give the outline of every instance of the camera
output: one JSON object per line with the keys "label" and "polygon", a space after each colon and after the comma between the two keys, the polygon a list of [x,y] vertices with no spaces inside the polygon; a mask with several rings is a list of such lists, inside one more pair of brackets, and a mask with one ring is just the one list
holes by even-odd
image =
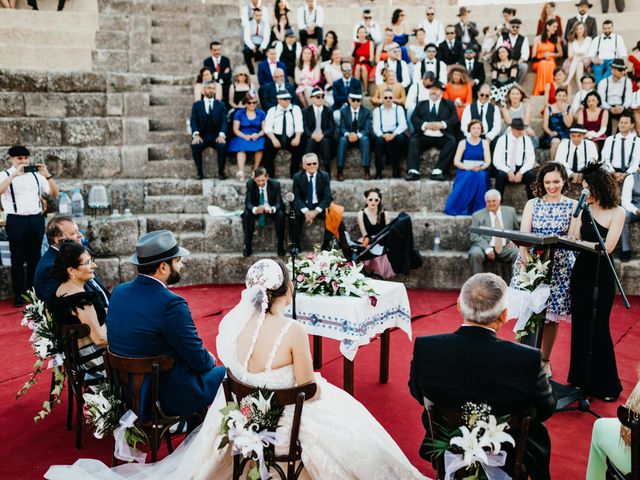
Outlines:
{"label": "camera", "polygon": [[25,165],[23,171],[26,173],[36,173],[39,171],[39,167],[36,165]]}

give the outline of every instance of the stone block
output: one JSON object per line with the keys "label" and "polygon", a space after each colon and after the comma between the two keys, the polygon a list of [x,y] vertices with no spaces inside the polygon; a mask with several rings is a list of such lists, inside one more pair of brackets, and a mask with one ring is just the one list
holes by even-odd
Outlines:
{"label": "stone block", "polygon": [[95,44],[97,49],[114,50],[125,50],[129,48],[129,39],[126,31],[108,30],[100,29],[102,30],[97,31],[95,37]]}
{"label": "stone block", "polygon": [[23,94],[14,92],[6,92],[0,93],[0,117],[21,117],[25,115],[25,104]]}
{"label": "stone block", "polygon": [[139,226],[137,218],[122,218],[116,219],[110,217],[106,218],[101,218],[90,221],[87,234],[93,250],[97,256],[130,255],[134,252],[136,243],[140,235]]}
{"label": "stone block", "polygon": [[139,117],[147,114],[149,107],[149,94],[142,92],[127,92],[123,94],[124,104],[124,115],[131,117]]}
{"label": "stone block", "polygon": [[99,10],[103,15],[108,13],[123,14],[127,14],[131,13],[131,2],[124,0],[98,0],[98,6]]}
{"label": "stone block", "polygon": [[137,92],[148,91],[149,87],[149,79],[148,75],[128,73],[109,73],[107,76],[107,92]]}
{"label": "stone block", "polygon": [[106,79],[104,74],[89,72],[84,72],[62,73],[53,72],[48,74],[48,92],[76,93],[87,92],[106,92]]}
{"label": "stone block", "polygon": [[63,95],[66,103],[66,107],[67,111],[66,116],[71,117],[100,117],[105,116],[107,109],[107,95],[103,93],[71,93]]}
{"label": "stone block", "polygon": [[148,141],[149,125],[148,119],[145,117],[126,117],[122,119],[122,123],[123,145],[147,145]]}
{"label": "stone block", "polygon": [[78,159],[78,152],[76,147],[35,147],[30,149],[33,160],[39,163],[45,162],[50,172],[57,177],[69,177],[73,178],[77,175]]}
{"label": "stone block", "polygon": [[216,181],[214,185],[211,198],[211,203],[224,209],[229,210],[235,210],[240,208],[244,204],[245,192],[245,187],[238,182],[231,183]]}
{"label": "stone block", "polygon": [[145,146],[123,146],[121,149],[121,153],[122,167],[121,172],[124,177],[140,177],[144,176],[145,167],[148,162],[148,148]]}
{"label": "stone block", "polygon": [[159,214],[157,215],[146,215],[147,219],[147,225],[148,231],[151,231],[165,229],[174,232],[185,232],[189,233],[194,232],[204,232],[205,220],[205,215],[201,214]]}
{"label": "stone block", "polygon": [[137,270],[135,265],[131,264],[129,260],[130,257],[133,252],[126,256],[120,258],[120,282],[122,283],[130,281],[134,280],[138,274]]}
{"label": "stone block", "polygon": [[181,279],[179,283],[180,286],[189,285],[205,284],[212,283],[213,280],[211,259],[209,253],[195,253],[181,259],[184,264],[181,273]]}
{"label": "stone block", "polygon": [[25,112],[26,116],[33,117],[41,117],[60,118],[66,116],[66,102],[63,94],[51,93],[30,92],[24,94]]}
{"label": "stone block", "polygon": [[80,176],[84,178],[111,178],[118,175],[121,170],[121,159],[119,147],[88,147],[88,148],[78,148],[78,164]]}
{"label": "stone block", "polygon": [[266,256],[260,255],[257,259],[256,256],[248,257],[242,257],[241,255],[223,254],[211,254],[212,276],[212,282],[216,284],[244,284],[247,270],[254,262],[261,258],[273,258],[276,256]]}
{"label": "stone block", "polygon": [[124,101],[123,94],[119,93],[108,93],[106,97],[106,116],[122,116],[124,109]]}
{"label": "stone block", "polygon": [[229,246],[235,243],[238,250],[242,244],[236,241],[243,238],[242,227],[241,220],[237,217],[212,217],[207,215],[205,218],[205,250],[209,252],[221,252],[228,251]]}
{"label": "stone block", "polygon": [[47,90],[48,81],[46,72],[18,71],[9,71],[5,70],[0,72],[0,91],[34,92],[43,92]]}
{"label": "stone block", "polygon": [[106,258],[96,258],[95,262],[97,266],[96,271],[97,276],[99,277],[101,281],[107,288],[112,289],[120,283],[120,262],[118,257],[108,257]]}
{"label": "stone block", "polygon": [[37,146],[41,146],[60,145],[62,141],[62,121],[53,119],[29,119],[25,118],[17,122],[14,120],[8,121],[4,120],[0,120],[0,145],[23,144],[30,147]]}
{"label": "stone block", "polygon": [[142,28],[144,29],[138,30],[132,30],[128,37],[129,46],[128,49],[132,51],[141,52],[147,51],[146,52],[150,53],[151,45],[150,28]]}
{"label": "stone block", "polygon": [[0,145],[14,145],[20,143],[20,127],[15,120],[0,120]]}
{"label": "stone block", "polygon": [[99,20],[99,26],[100,30],[106,30],[127,31],[129,27],[129,16],[124,15],[110,14],[101,14]]}
{"label": "stone block", "polygon": [[127,50],[95,50],[92,52],[93,56],[93,63],[95,70],[102,73],[111,72],[128,72],[128,59]]}
{"label": "stone block", "polygon": [[118,145],[122,143],[122,121],[118,118],[94,118],[72,119],[65,119],[63,125],[63,140],[65,145],[84,146]]}
{"label": "stone block", "polygon": [[5,300],[14,298],[12,287],[11,276],[11,266],[6,266],[0,265],[0,300]]}
{"label": "stone block", "polygon": [[117,180],[109,182],[108,187],[112,207],[118,209],[122,213],[128,207],[133,213],[142,212],[144,209],[144,184],[142,180]]}

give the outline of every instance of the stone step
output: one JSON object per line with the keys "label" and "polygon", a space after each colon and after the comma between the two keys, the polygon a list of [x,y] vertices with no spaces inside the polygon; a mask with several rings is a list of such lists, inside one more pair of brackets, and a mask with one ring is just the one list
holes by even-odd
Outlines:
{"label": "stone step", "polygon": [[154,92],[150,96],[150,102],[149,102],[151,106],[172,106],[177,105],[186,106],[190,112],[191,108],[191,104],[193,101],[193,92],[181,93],[176,93],[158,94]]}
{"label": "stone step", "polygon": [[170,160],[153,160],[155,161],[150,161],[145,165],[144,174],[144,178],[174,178],[176,179],[195,178],[195,169],[193,166],[193,162],[189,163],[184,161]]}
{"label": "stone step", "polygon": [[149,195],[145,197],[144,209],[145,213],[202,213],[206,211],[207,203],[206,199],[201,195],[161,195],[151,196]]}
{"label": "stone step", "polygon": [[160,3],[154,2],[151,3],[151,9],[153,14],[158,13],[164,14],[177,12],[175,13],[188,14],[188,8],[186,3],[178,2]]}
{"label": "stone step", "polygon": [[152,195],[150,196],[161,195],[203,195],[203,181],[195,180],[196,179],[183,180],[167,179],[159,178],[157,179],[149,179],[144,181],[146,195]]}
{"label": "stone step", "polygon": [[[190,140],[190,136],[184,129],[182,132],[169,130],[170,131],[155,131],[149,132],[149,143],[154,146],[148,148],[155,150],[154,151],[154,158],[151,159],[156,161],[158,158],[155,154],[158,148],[158,144],[171,144],[171,146],[188,144]],[[172,159],[174,154],[172,153]]]}
{"label": "stone step", "polygon": [[166,15],[158,12],[154,12],[151,21],[151,26],[155,28],[159,27],[170,28],[189,28],[189,18],[188,14],[180,14],[176,12]]}
{"label": "stone step", "polygon": [[186,248],[189,252],[205,253],[205,238],[204,233],[200,232],[185,232],[179,234],[177,239],[182,247]]}
{"label": "stone step", "polygon": [[147,214],[146,217],[148,231],[160,230],[163,229],[170,230],[177,233],[204,233],[205,223],[204,219],[206,214]]}
{"label": "stone step", "polygon": [[193,75],[189,74],[172,75],[161,73],[149,74],[149,82],[154,90],[160,88],[181,87],[190,86],[192,91],[193,85]]}
{"label": "stone step", "polygon": [[91,47],[78,47],[43,45],[36,46],[28,45],[13,45],[0,47],[0,68],[22,70],[53,71],[92,71],[92,54]]}
{"label": "stone step", "polygon": [[178,64],[183,63],[187,65],[191,65],[191,53],[188,51],[157,51],[151,53],[151,63],[165,63],[170,64],[174,63]]}
{"label": "stone step", "polygon": [[151,74],[168,75],[173,75],[182,76],[189,72],[192,69],[190,64],[180,63],[151,63],[146,67],[145,71]]}
{"label": "stone step", "polygon": [[183,118],[183,124],[184,122],[184,118],[189,118],[191,111],[191,105],[185,104],[176,104],[172,105],[158,105],[150,106],[149,111],[150,120],[165,119],[176,116],[179,116]]}
{"label": "stone step", "polygon": [[[95,41],[96,31],[91,29],[57,30],[53,29],[46,31],[47,41],[47,45],[57,45],[62,46],[75,44],[78,45],[85,45],[89,48],[95,47]],[[27,28],[13,26],[0,22],[0,36],[3,40],[3,46],[22,46],[43,47],[42,39],[35,35],[33,30]]]}
{"label": "stone step", "polygon": [[[165,160],[176,161],[183,165],[186,165],[193,161],[187,157],[191,151],[189,145],[189,138],[184,129],[183,133],[172,131],[163,132],[161,131],[153,131],[149,133],[153,135],[159,134],[178,135],[183,135],[183,141],[179,143],[156,144],[149,147],[149,160],[152,161]],[[191,177],[186,171],[185,173],[185,178]],[[173,160],[179,158],[182,160]]]}
{"label": "stone step", "polygon": [[190,35],[188,31],[179,34],[165,35],[161,33],[157,32],[151,32],[151,45],[164,45],[187,44],[190,42]]}
{"label": "stone step", "polygon": [[[166,130],[175,131],[186,131],[186,119],[188,118],[188,114],[185,114],[179,118],[174,115],[166,116],[161,116],[154,118],[149,118],[149,127],[150,131],[168,131]],[[152,107],[151,112],[157,108],[168,108],[166,107]]]}

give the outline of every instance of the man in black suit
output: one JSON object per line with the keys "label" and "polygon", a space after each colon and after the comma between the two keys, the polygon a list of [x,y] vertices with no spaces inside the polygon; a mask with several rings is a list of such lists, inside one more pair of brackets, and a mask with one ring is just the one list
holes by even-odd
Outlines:
{"label": "man in black suit", "polygon": [[277,106],[278,103],[277,98],[278,93],[287,92],[291,95],[293,104],[295,104],[295,98],[296,98],[294,86],[286,81],[286,77],[283,69],[279,68],[275,68],[273,74],[273,83],[267,83],[258,90],[261,108],[266,112],[271,108]]}
{"label": "man in black suit", "polygon": [[322,158],[325,171],[330,174],[330,169],[332,153],[332,144],[335,132],[335,124],[331,110],[324,103],[324,93],[322,89],[315,87],[311,93],[311,101],[312,105],[303,110],[303,121],[305,145],[305,153],[312,153],[320,154]]}
{"label": "man in black suit", "polygon": [[[497,338],[496,333],[506,321],[507,313],[506,303],[507,285],[499,276],[487,273],[473,275],[463,286],[458,299],[458,309],[465,322],[455,333],[420,337],[416,339],[410,372],[409,387],[411,394],[422,405],[431,404],[450,409],[460,409],[465,402],[486,403],[492,407],[492,414],[500,416],[512,413],[522,413],[532,416],[527,443],[524,463],[528,474],[533,480],[550,479],[549,470],[550,438],[542,422],[552,415],[556,406],[556,399],[542,365],[540,350]],[[420,447],[420,455],[430,461],[425,443]],[[423,421],[429,437],[428,417],[424,412]]]}
{"label": "man in black suit", "polygon": [[443,181],[448,176],[452,163],[456,147],[456,141],[455,134],[458,123],[458,117],[456,108],[452,101],[442,99],[443,85],[436,80],[432,85],[429,94],[429,99],[418,104],[411,118],[414,131],[409,143],[408,162],[408,173],[404,180],[411,181],[420,180],[420,169],[419,165],[422,152],[428,148],[435,147],[440,150],[439,159],[430,176],[431,180]]}
{"label": "man in black suit", "polygon": [[455,24],[456,38],[463,43],[471,43],[479,49],[480,47],[479,43],[477,39],[479,32],[475,22],[470,21],[469,15],[472,12],[465,7],[460,7],[458,16],[459,22]]}
{"label": "man in black suit", "polygon": [[191,144],[192,154],[196,167],[198,179],[204,179],[203,162],[203,151],[210,146],[217,151],[218,171],[218,178],[226,179],[224,172],[226,151],[226,109],[223,103],[214,99],[215,89],[215,82],[206,82],[203,86],[204,99],[193,103],[190,121],[192,133],[192,140]]}
{"label": "man in black suit", "polygon": [[464,58],[459,63],[466,68],[473,83],[473,96],[476,100],[479,86],[483,85],[486,79],[485,69],[483,62],[477,59],[477,52],[472,44],[462,44]]}
{"label": "man in black suit", "polygon": [[349,103],[340,109],[340,117],[338,129],[337,164],[338,169],[337,178],[338,181],[344,181],[344,175],[343,171],[346,160],[346,153],[349,148],[359,148],[361,156],[361,162],[364,170],[363,180],[371,180],[370,167],[370,150],[371,114],[370,110],[362,106],[362,94],[351,93],[349,96]]}
{"label": "man in black suit", "polygon": [[244,243],[243,256],[247,257],[252,254],[252,241],[256,220],[260,228],[265,227],[267,219],[273,220],[276,228],[277,244],[277,252],[279,256],[285,255],[284,242],[285,216],[281,193],[281,187],[278,181],[270,179],[264,167],[258,167],[254,172],[253,178],[248,180],[246,184],[245,209],[242,215],[242,219],[244,235]]}
{"label": "man in black suit", "polygon": [[207,58],[203,61],[203,66],[209,68],[213,72],[214,80],[222,86],[223,92],[223,100],[226,106],[228,103],[228,95],[232,80],[232,71],[230,61],[228,57],[222,55],[222,44],[218,41],[212,41],[210,44],[210,48],[211,56]]}
{"label": "man in black suit", "polygon": [[[343,78],[333,82],[332,89],[334,102],[333,107],[334,112],[339,111],[346,102],[350,93],[362,94],[362,85],[359,79],[352,78],[352,65],[348,62],[343,62],[341,67]],[[338,118],[336,114],[333,118]]]}
{"label": "man in black suit", "polygon": [[[455,64],[461,61],[463,54],[463,49],[461,40],[456,37],[448,36],[445,40],[438,45],[437,50],[438,51],[437,58],[442,61],[448,66]],[[450,25],[447,25],[447,29],[454,28]]]}
{"label": "man in black suit", "polygon": [[[581,0],[575,5],[578,9],[578,15],[568,19],[564,33],[565,40],[568,41],[568,38],[575,24],[581,22],[585,24],[585,32],[587,36],[594,38],[598,35],[597,30],[597,24],[596,19],[588,14],[589,9],[594,6],[587,0]],[[616,0],[616,4],[617,6],[619,1],[622,1],[624,6],[624,0]],[[607,13],[606,12],[603,7],[603,13]],[[608,0],[606,0],[608,7]]]}
{"label": "man in black suit", "polygon": [[[315,220],[325,222],[325,211],[333,201],[329,174],[319,170],[319,161],[316,153],[306,153],[302,159],[302,171],[295,174],[293,178],[292,192],[295,196],[295,203],[298,220],[293,238],[299,240],[303,225],[312,225]],[[325,228],[322,249],[328,250],[334,235]],[[294,245],[295,250],[300,251],[299,245]]]}

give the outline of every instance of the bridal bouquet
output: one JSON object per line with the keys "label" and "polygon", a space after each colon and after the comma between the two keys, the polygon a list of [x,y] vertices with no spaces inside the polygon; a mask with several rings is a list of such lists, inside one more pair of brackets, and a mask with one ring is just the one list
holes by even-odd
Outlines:
{"label": "bridal bouquet", "polygon": [[26,306],[24,310],[21,325],[30,329],[31,333],[29,340],[36,359],[33,372],[27,381],[16,394],[16,399],[26,394],[31,387],[36,384],[36,377],[42,373],[43,367],[47,360],[47,368],[52,368],[54,381],[50,396],[51,400],[47,400],[43,402],[42,408],[34,418],[35,423],[42,420],[50,413],[55,404],[61,403],[60,396],[64,387],[65,379],[65,373],[62,366],[64,357],[64,347],[63,340],[59,337],[57,328],[50,314],[45,307],[44,302],[40,300],[33,289],[25,293]]}
{"label": "bridal bouquet", "polygon": [[256,465],[251,468],[247,475],[250,480],[266,480],[270,479],[269,468],[273,463],[273,450],[267,447],[282,445],[285,440],[281,434],[276,431],[279,421],[284,409],[273,397],[273,392],[258,389],[258,392],[243,398],[239,405],[234,402],[229,402],[226,407],[220,410],[224,417],[222,423],[221,430],[223,437],[218,450],[230,443],[233,455],[240,454],[245,458],[255,461]]}
{"label": "bridal bouquet", "polygon": [[347,261],[339,250],[317,251],[303,256],[296,266],[297,270],[296,278],[298,291],[312,295],[369,297],[370,301],[374,307],[377,303],[376,292],[369,285],[365,276],[362,272],[363,265],[351,261]]}
{"label": "bridal bouquet", "polygon": [[434,424],[438,439],[431,441],[432,451],[437,457],[444,454],[445,470],[445,480],[450,480],[454,478],[464,478],[464,480],[487,480],[509,478],[499,467],[504,466],[506,461],[506,452],[502,450],[502,443],[515,444],[513,437],[504,431],[508,428],[507,417],[497,418],[491,414],[491,407],[485,403],[479,404],[469,402],[462,406],[464,424],[456,429],[447,429],[440,425]]}
{"label": "bridal bouquet", "polygon": [[527,335],[532,334],[545,323],[546,302],[550,294],[550,261],[542,262],[540,255],[527,253],[526,261],[521,266],[514,280],[515,288],[510,287],[508,294],[508,304],[509,318],[518,318],[514,330],[517,339],[521,339]]}

